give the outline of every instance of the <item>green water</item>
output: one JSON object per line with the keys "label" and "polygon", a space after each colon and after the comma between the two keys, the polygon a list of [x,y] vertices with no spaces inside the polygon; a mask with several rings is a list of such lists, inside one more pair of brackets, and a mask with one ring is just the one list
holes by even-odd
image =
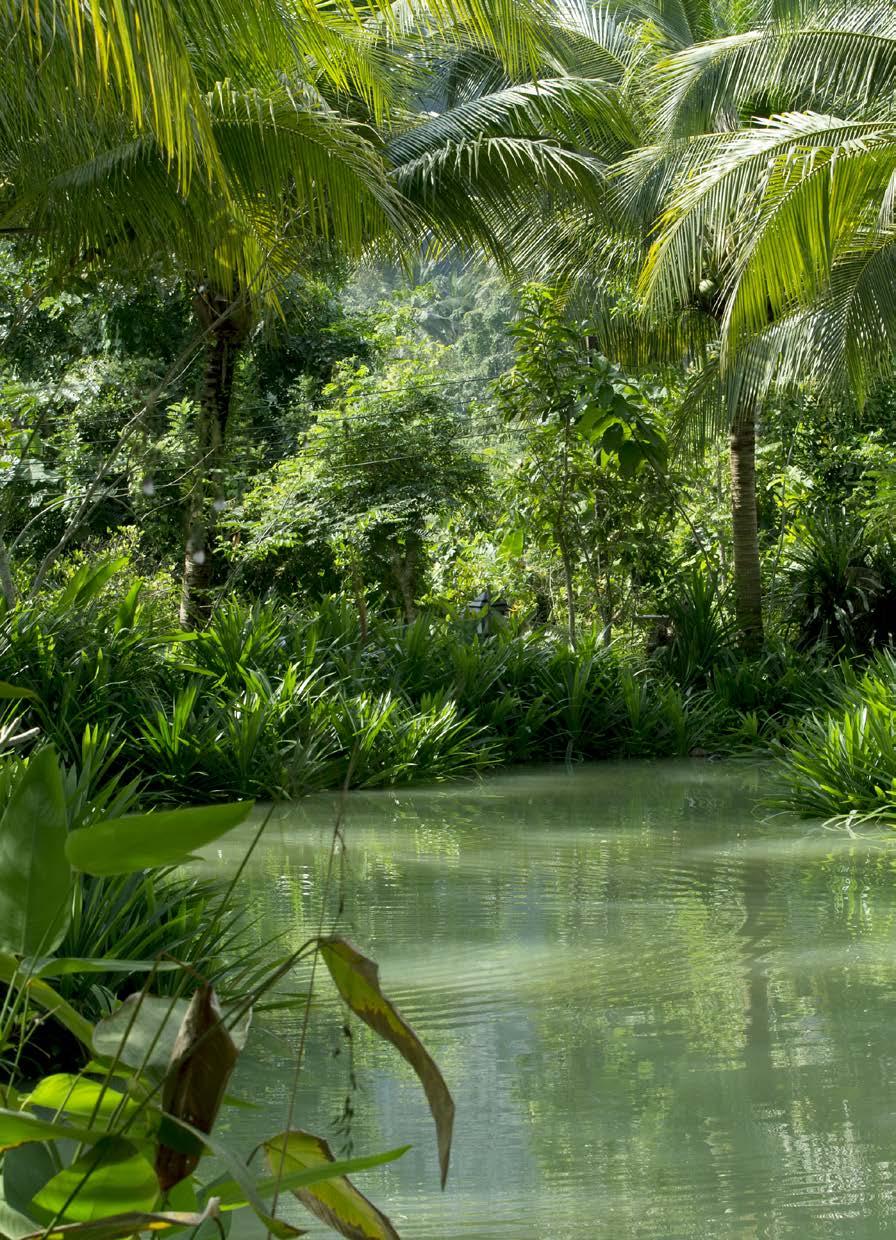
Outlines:
{"label": "green water", "polygon": [[[322,984],[297,1100],[296,1123],[343,1144],[334,1122],[349,1095],[355,1110],[351,1133],[356,1154],[413,1143],[405,1159],[357,1180],[389,1213],[405,1240],[483,1240],[487,1238],[846,1237],[896,1236],[896,852],[879,840],[861,840],[783,817],[766,821],[754,807],[766,777],[761,769],[693,762],[620,765],[515,773],[440,791],[388,791],[351,796],[336,884],[345,904],[340,927],[380,962],[383,984],[438,1058],[458,1104],[455,1147],[448,1189],[439,1192],[433,1129],[416,1082],[394,1051],[357,1028],[352,1041],[357,1089],[349,1088],[351,1059],[339,1009]],[[326,796],[278,812],[251,866],[245,894],[267,932],[285,928],[296,945],[312,932],[319,912],[336,799]],[[245,1147],[284,1123],[297,1018],[276,1012],[260,1020],[233,1089],[261,1109],[229,1113],[229,1140]],[[230,865],[243,842],[232,838],[220,856]]]}

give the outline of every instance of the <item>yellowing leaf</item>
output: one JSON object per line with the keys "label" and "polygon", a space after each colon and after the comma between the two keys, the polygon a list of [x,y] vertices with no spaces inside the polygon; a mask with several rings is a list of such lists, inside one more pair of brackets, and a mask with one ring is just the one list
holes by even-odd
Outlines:
{"label": "yellowing leaf", "polygon": [[438,1067],[415,1033],[380,989],[378,966],[341,937],[319,939],[321,955],[342,997],[355,1014],[382,1037],[391,1042],[415,1071],[422,1084],[436,1125],[442,1187],[446,1182],[449,1164],[455,1107],[450,1093]]}
{"label": "yellowing leaf", "polygon": [[[390,1221],[343,1175],[308,1188],[296,1188],[292,1191],[303,1205],[326,1225],[349,1240],[401,1240]],[[265,1149],[274,1175],[290,1173],[327,1165],[336,1162],[328,1144],[323,1138],[298,1130],[291,1130],[265,1142]]]}

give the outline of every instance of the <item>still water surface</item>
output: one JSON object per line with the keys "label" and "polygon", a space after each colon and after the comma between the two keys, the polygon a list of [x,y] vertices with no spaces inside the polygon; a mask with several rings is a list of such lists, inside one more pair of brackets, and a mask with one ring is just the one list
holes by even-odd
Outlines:
{"label": "still water surface", "polygon": [[[387,1210],[405,1240],[446,1240],[719,1237],[896,1237],[896,849],[783,817],[767,819],[754,807],[767,779],[761,768],[701,763],[631,764],[526,771],[436,791],[387,791],[350,796],[338,885],[345,904],[339,927],[380,962],[383,986],[436,1055],[458,1104],[454,1154],[447,1191],[439,1192],[433,1129],[418,1085],[396,1053],[356,1026],[350,1049],[327,979],[320,981],[295,1123],[344,1144],[336,1119],[350,1095],[355,1154],[411,1143],[414,1149],[397,1164],[358,1177],[358,1185]],[[267,933],[285,929],[296,946],[315,930],[337,797],[320,797],[278,810],[252,863],[245,890]],[[295,1016],[272,1012],[259,1020],[232,1089],[260,1109],[229,1112],[229,1140],[246,1149],[284,1123],[297,1024]],[[234,864],[244,840],[230,838],[220,857]],[[348,1086],[353,1054],[358,1089]]]}

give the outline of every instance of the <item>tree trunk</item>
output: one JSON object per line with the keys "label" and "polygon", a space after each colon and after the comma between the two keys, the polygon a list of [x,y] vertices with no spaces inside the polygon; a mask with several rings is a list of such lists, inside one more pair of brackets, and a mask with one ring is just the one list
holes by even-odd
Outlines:
{"label": "tree trunk", "polygon": [[224,454],[228,416],[230,411],[236,357],[246,332],[245,312],[231,307],[228,299],[205,292],[195,295],[194,306],[198,318],[208,333],[204,359],[203,381],[197,423],[197,456],[190,489],[179,623],[185,628],[196,628],[206,622],[210,613],[215,572],[215,538],[217,522],[224,495]]}
{"label": "tree trunk", "polygon": [[732,427],[729,439],[731,475],[731,489],[736,617],[741,643],[745,650],[754,651],[761,647],[763,638],[762,594],[759,550],[755,460],[756,428],[754,415],[750,413],[741,417]]}
{"label": "tree trunk", "polygon": [[17,591],[12,573],[7,546],[1,533],[0,535],[0,592],[6,604],[10,609],[15,606],[17,599]]}
{"label": "tree trunk", "polygon": [[392,560],[393,572],[400,591],[406,622],[411,623],[416,617],[415,589],[415,571],[416,553],[412,550],[408,550],[403,556],[397,551],[393,553]]}
{"label": "tree trunk", "polygon": [[576,613],[574,587],[574,578],[572,561],[568,546],[566,544],[565,539],[561,539],[560,544],[564,573],[564,580],[567,602],[568,633],[571,646],[575,649],[577,636],[576,631]]}

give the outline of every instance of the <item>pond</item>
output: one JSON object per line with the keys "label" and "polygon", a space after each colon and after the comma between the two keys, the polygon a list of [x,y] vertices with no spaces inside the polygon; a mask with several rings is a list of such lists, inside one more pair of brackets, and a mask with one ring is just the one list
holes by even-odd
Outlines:
{"label": "pond", "polygon": [[[355,1025],[349,1042],[327,978],[320,979],[296,1107],[296,1125],[327,1136],[336,1152],[346,1146],[345,1099],[354,1111],[349,1133],[356,1155],[413,1143],[403,1160],[357,1177],[357,1184],[388,1213],[405,1240],[491,1240],[680,1237],[870,1237],[896,1234],[896,854],[884,839],[860,839],[755,808],[768,780],[763,768],[692,761],[524,770],[438,790],[393,790],[351,795],[330,904],[342,931],[380,962],[383,985],[438,1059],[458,1105],[451,1173],[446,1193],[439,1192],[434,1133],[420,1088],[395,1051]],[[315,931],[338,797],[317,797],[276,811],[242,888],[260,920],[258,934],[285,930],[295,945]],[[294,1014],[273,1011],[259,1019],[232,1091],[259,1108],[227,1112],[228,1139],[245,1149],[284,1123],[299,1022]],[[229,838],[216,863],[235,864],[245,837]]]}

